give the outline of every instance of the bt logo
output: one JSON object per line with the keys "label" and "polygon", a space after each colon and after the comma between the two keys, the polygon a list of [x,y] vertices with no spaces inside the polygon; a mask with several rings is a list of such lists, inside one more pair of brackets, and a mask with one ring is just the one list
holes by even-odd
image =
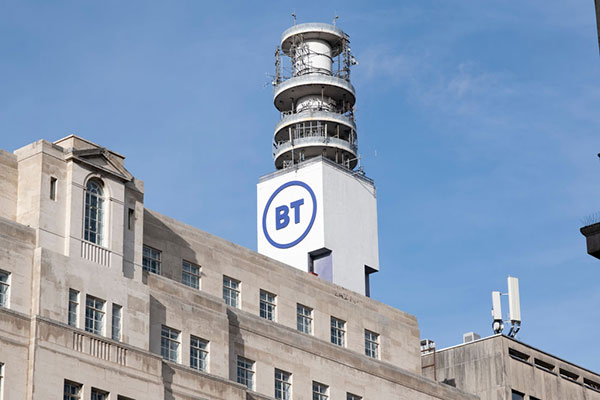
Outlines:
{"label": "bt logo", "polygon": [[276,229],[279,230],[287,227],[290,221],[290,217],[288,216],[290,208],[294,208],[294,223],[297,224],[300,222],[300,206],[304,204],[304,199],[300,199],[290,203],[290,207],[283,205],[276,208]]}
{"label": "bt logo", "polygon": [[312,189],[305,183],[301,181],[292,181],[285,183],[275,190],[268,200],[264,209],[262,220],[262,226],[264,235],[268,242],[273,246],[281,249],[290,248],[301,242],[309,233],[313,225],[316,216],[317,206],[316,198]]}

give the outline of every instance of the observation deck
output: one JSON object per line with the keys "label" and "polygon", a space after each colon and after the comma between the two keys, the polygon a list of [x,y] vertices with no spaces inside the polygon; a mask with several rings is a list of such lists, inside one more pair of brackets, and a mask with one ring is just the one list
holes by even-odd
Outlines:
{"label": "observation deck", "polygon": [[356,101],[355,89],[350,81],[350,67],[356,63],[351,53],[349,36],[336,26],[322,23],[306,23],[291,27],[283,33],[280,45],[276,51],[276,70],[273,99],[274,105],[281,114],[281,120],[276,124],[273,139],[273,154],[276,168],[280,169],[290,167],[299,162],[318,156],[323,156],[336,163],[351,169],[356,168],[358,153],[356,127],[354,119],[354,108]]}

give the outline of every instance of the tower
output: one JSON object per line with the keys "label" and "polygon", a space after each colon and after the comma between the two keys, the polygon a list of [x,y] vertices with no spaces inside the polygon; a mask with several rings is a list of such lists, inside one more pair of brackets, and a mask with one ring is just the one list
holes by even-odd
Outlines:
{"label": "tower", "polygon": [[260,178],[257,188],[257,207],[258,252],[266,255],[327,280],[369,296],[369,275],[379,270],[378,257],[376,194],[373,181],[366,177],[361,169],[355,170],[358,163],[357,135],[354,117],[355,90],[350,81],[350,70],[355,61],[351,53],[349,36],[336,26],[322,23],[307,23],[293,26],[284,32],[275,54],[274,105],[282,116],[274,129],[273,154],[276,171]]}

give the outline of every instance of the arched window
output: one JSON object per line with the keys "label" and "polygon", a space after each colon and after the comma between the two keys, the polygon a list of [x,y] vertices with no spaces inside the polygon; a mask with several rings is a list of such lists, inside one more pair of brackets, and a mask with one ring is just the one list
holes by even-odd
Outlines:
{"label": "arched window", "polygon": [[101,182],[94,180],[89,180],[86,186],[85,204],[84,239],[95,244],[102,245],[104,237],[104,206],[102,185]]}

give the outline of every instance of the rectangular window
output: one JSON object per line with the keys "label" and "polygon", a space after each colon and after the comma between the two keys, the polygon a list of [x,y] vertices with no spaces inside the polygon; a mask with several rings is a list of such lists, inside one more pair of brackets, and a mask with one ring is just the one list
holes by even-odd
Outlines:
{"label": "rectangular window", "polygon": [[275,399],[291,400],[291,374],[285,371],[280,370],[275,368]]}
{"label": "rectangular window", "polygon": [[318,382],[314,381],[312,383],[312,400],[327,400],[329,399],[328,392],[329,387],[328,386]]}
{"label": "rectangular window", "polygon": [[308,334],[312,334],[312,323],[313,319],[312,314],[312,309],[301,304],[297,304],[297,327],[298,331]]}
{"label": "rectangular window", "polygon": [[179,331],[166,326],[162,325],[161,332],[161,354],[164,359],[175,362],[178,362],[179,359],[180,333]]}
{"label": "rectangular window", "polygon": [[268,320],[275,321],[276,313],[275,314],[276,306],[276,295],[262,290],[260,290],[260,316]]}
{"label": "rectangular window", "polygon": [[131,208],[129,208],[128,211],[128,220],[127,218],[128,229],[130,230],[133,228],[135,220],[135,210]]}
{"label": "rectangular window", "polygon": [[56,200],[57,198],[57,178],[55,177],[50,177],[50,199],[52,200]]}
{"label": "rectangular window", "polygon": [[200,268],[198,265],[188,262],[184,260],[182,264],[182,283],[192,288],[199,289],[200,285]]}
{"label": "rectangular window", "polygon": [[349,393],[347,393],[347,400],[362,400],[362,397],[360,396]]}
{"label": "rectangular window", "polygon": [[579,377],[578,375],[574,373],[563,369],[559,369],[559,375],[564,378],[571,381],[576,382],[578,382],[577,381]]}
{"label": "rectangular window", "polygon": [[105,308],[104,310],[105,301],[89,295],[87,295],[86,298],[85,328],[86,331],[100,335],[103,334],[104,328],[104,324]]}
{"label": "rectangular window", "polygon": [[202,371],[207,371],[208,367],[208,341],[199,338],[191,335],[190,344],[190,367]]}
{"label": "rectangular window", "polygon": [[224,276],[223,279],[223,297],[227,305],[238,308],[240,307],[239,301],[240,293],[240,281]]}
{"label": "rectangular window", "polygon": [[524,362],[529,364],[529,360],[530,356],[526,354],[511,348],[508,349],[509,353],[509,356],[514,359],[520,361]]}
{"label": "rectangular window", "polygon": [[112,339],[119,341],[121,340],[122,324],[122,306],[113,303],[112,308]]}
{"label": "rectangular window", "polygon": [[254,390],[254,361],[238,356],[237,361],[237,382],[249,388],[250,390]]}
{"label": "rectangular window", "polygon": [[66,380],[64,382],[63,400],[77,400],[81,399],[81,393],[82,385],[77,383]]}
{"label": "rectangular window", "polygon": [[522,393],[518,392],[514,390],[511,391],[512,395],[511,400],[524,400],[524,396],[526,396]]}
{"label": "rectangular window", "polygon": [[378,334],[368,330],[365,330],[365,354],[370,357],[377,359],[379,358],[379,336]]}
{"label": "rectangular window", "polygon": [[335,344],[344,348],[345,344],[345,321],[338,319],[334,317],[331,317],[331,343]]}
{"label": "rectangular window", "polygon": [[539,368],[545,371],[555,374],[554,370],[555,366],[551,364],[539,359],[535,358],[534,361],[534,365]]}
{"label": "rectangular window", "polygon": [[109,396],[109,393],[100,389],[92,388],[91,393],[91,400],[108,400]]}
{"label": "rectangular window", "polygon": [[9,303],[9,297],[10,277],[10,273],[0,270],[0,307],[7,307],[8,309]]}
{"label": "rectangular window", "polygon": [[160,274],[161,268],[161,251],[145,245],[143,247],[143,269],[152,273]]}
{"label": "rectangular window", "polygon": [[75,289],[70,289],[69,292],[68,318],[68,324],[73,327],[78,327],[79,300],[79,291],[73,290]]}
{"label": "rectangular window", "polygon": [[598,391],[600,392],[600,383],[596,382],[586,378],[584,378],[583,381],[584,386],[585,386],[593,390]]}

